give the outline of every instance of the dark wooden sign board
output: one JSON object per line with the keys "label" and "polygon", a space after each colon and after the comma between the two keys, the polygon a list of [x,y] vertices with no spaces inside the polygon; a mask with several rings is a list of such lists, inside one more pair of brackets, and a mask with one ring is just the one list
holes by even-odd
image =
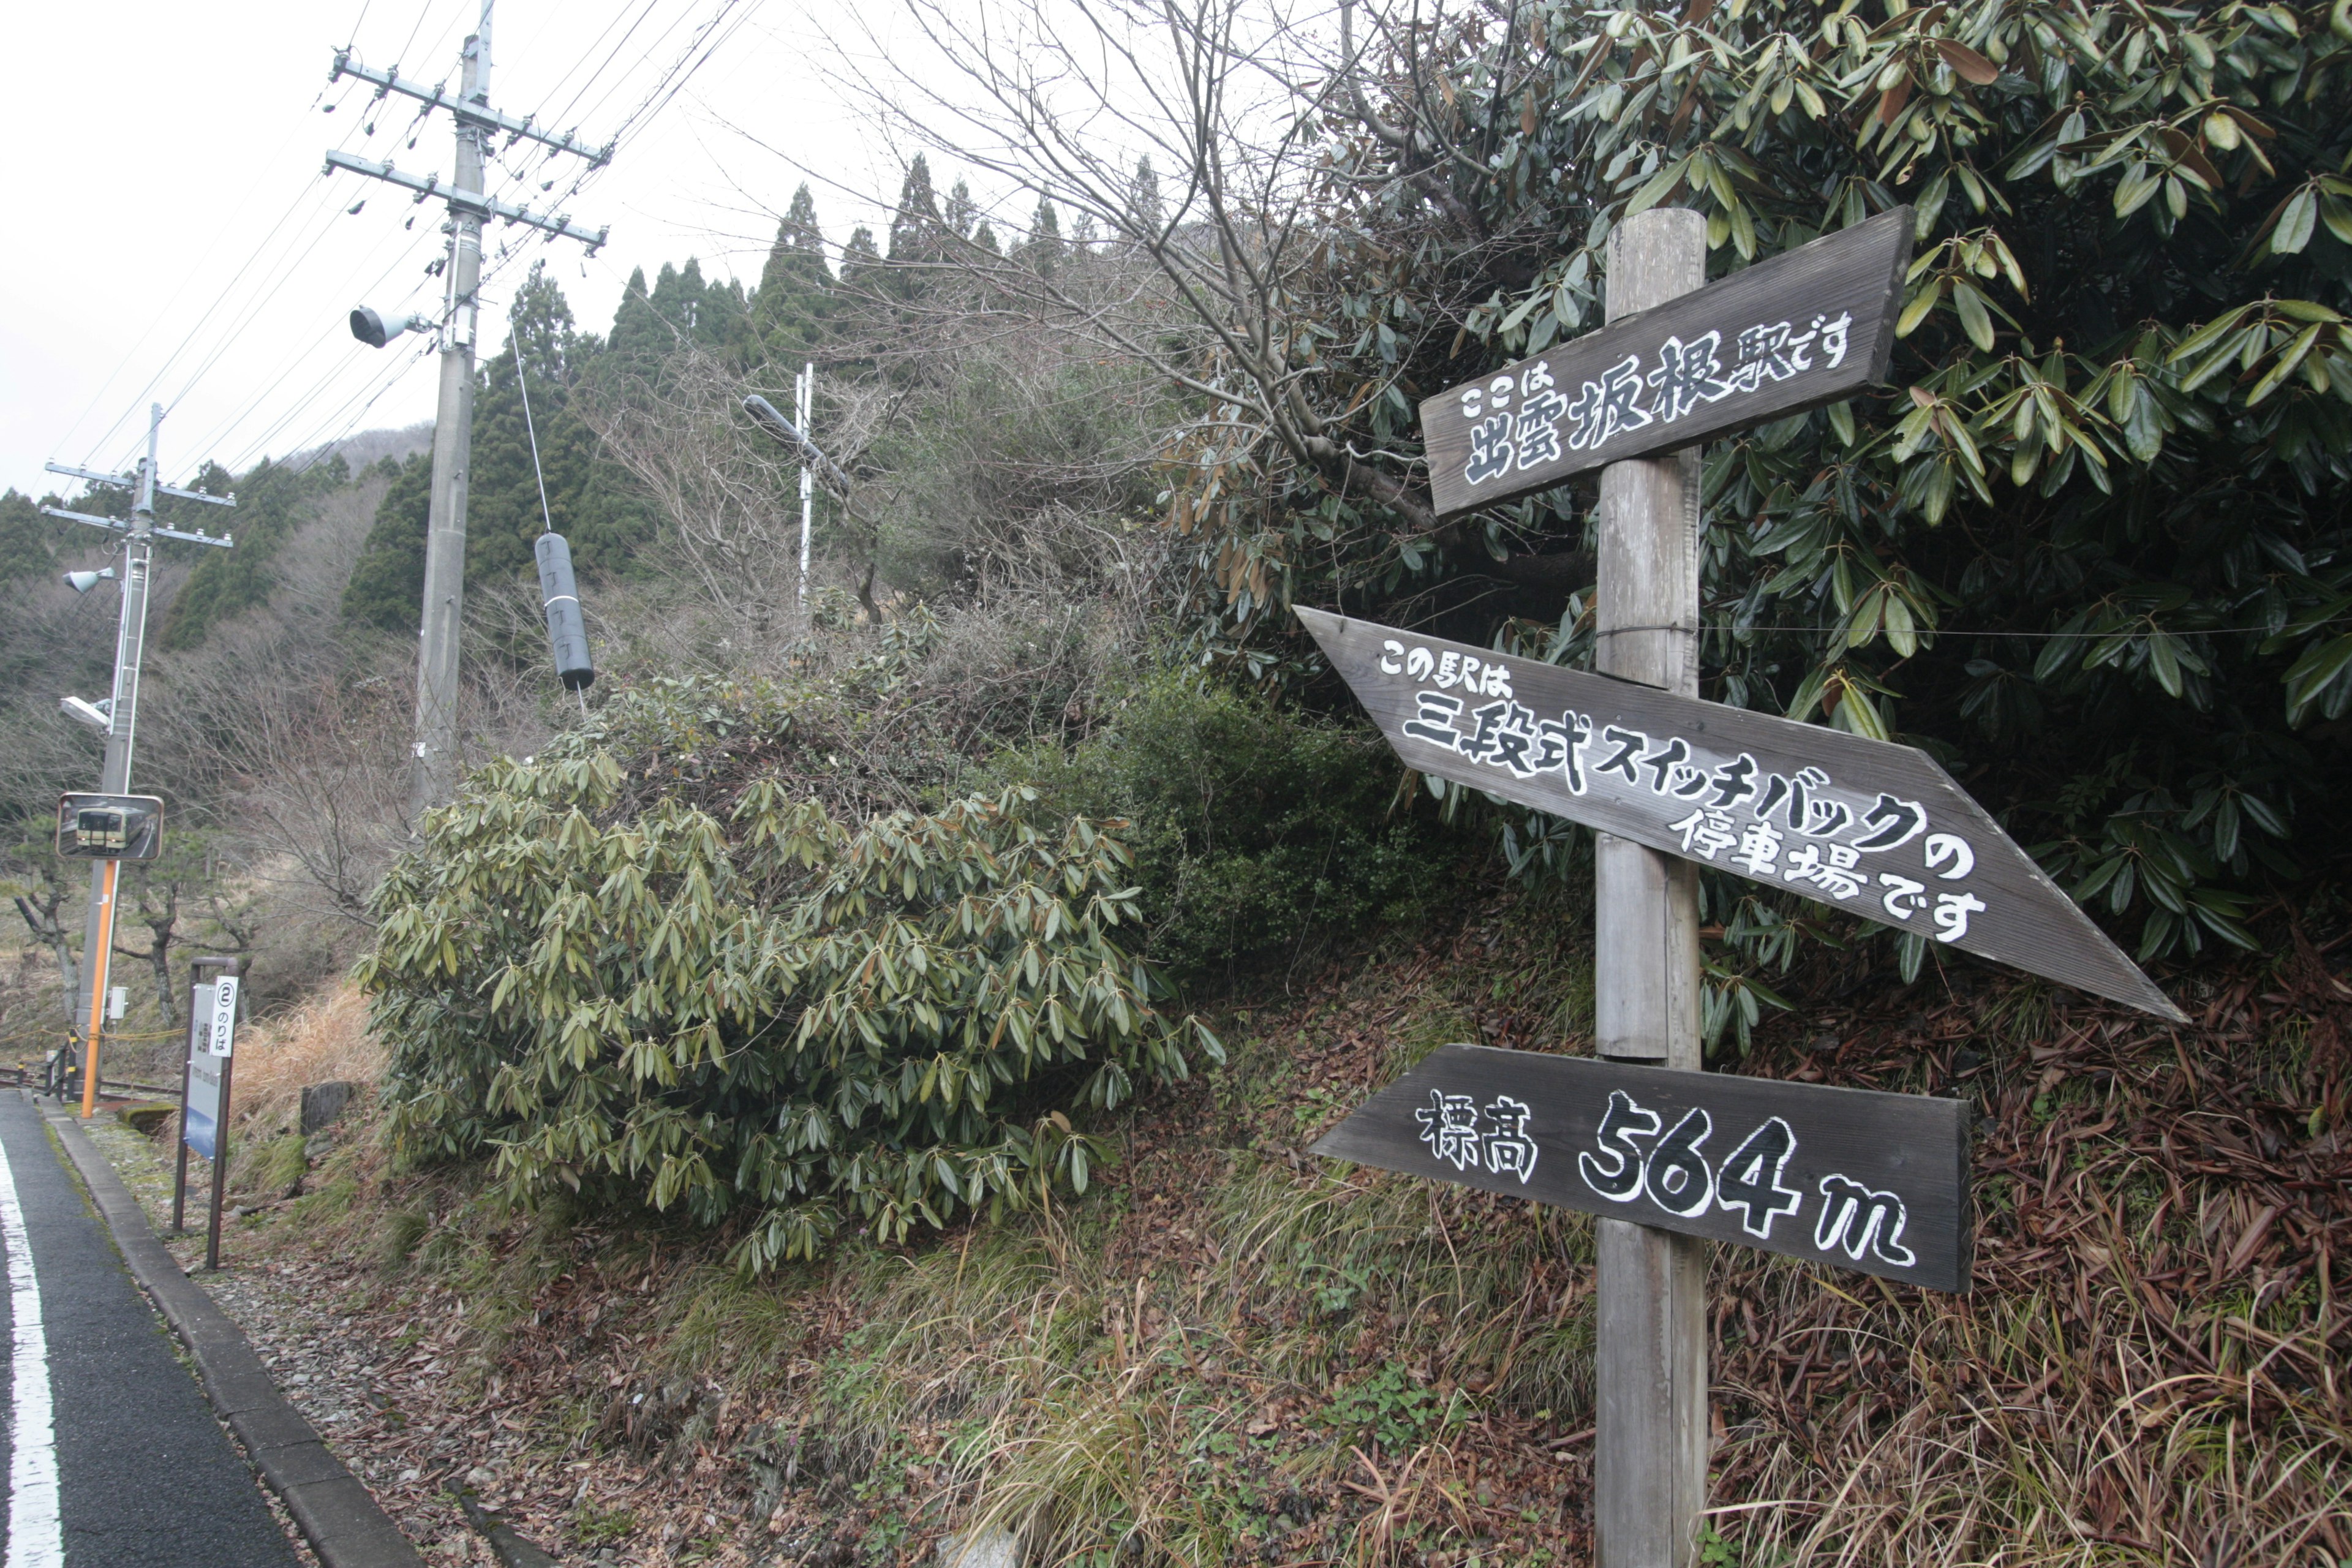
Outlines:
{"label": "dark wooden sign board", "polygon": [[1914,212],[1905,205],[1741,271],[1663,305],[1631,316],[1423,402],[1420,411],[1435,510],[1444,517],[1553,486],[1586,468],[1694,445],[1715,436],[1834,402],[1885,377],[1913,241]]}
{"label": "dark wooden sign board", "polygon": [[1297,612],[1404,762],[1413,768],[2164,1016],[2186,1021],[2161,991],[1931,758],[1916,749],[1304,608]]}
{"label": "dark wooden sign board", "polygon": [[1444,1046],[1318,1141],[1312,1152],[1853,1269],[1944,1291],[1968,1290],[1971,1259],[1969,1101],[1760,1079],[1468,1045]]}

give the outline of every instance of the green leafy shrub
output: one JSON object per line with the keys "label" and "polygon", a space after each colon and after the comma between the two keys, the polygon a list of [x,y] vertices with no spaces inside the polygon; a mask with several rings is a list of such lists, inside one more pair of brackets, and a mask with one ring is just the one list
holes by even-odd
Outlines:
{"label": "green leafy shrub", "polygon": [[1352,927],[1377,917],[1405,914],[1435,886],[1450,856],[1440,828],[1400,802],[1400,767],[1371,731],[1314,719],[1260,697],[1176,670],[1150,679],[1088,738],[1066,752],[1050,747],[1008,752],[986,771],[997,781],[1032,780],[1059,811],[1128,819],[1139,880],[1153,916],[1150,950],[1154,962],[1172,975],[1200,979],[1288,949],[1313,931]]}
{"label": "green leafy shrub", "polygon": [[1049,815],[1032,789],[958,800],[931,814],[894,813],[850,828],[778,776],[751,779],[721,811],[664,795],[625,806],[631,769],[584,742],[529,764],[501,760],[479,771],[381,886],[379,944],[360,968],[393,1058],[388,1098],[396,1145],[412,1159],[494,1157],[499,1180],[520,1198],[584,1189],[740,1229],[733,1258],[747,1273],[817,1252],[847,1217],[894,1241],[965,1211],[994,1212],[1085,1187],[1102,1147],[1071,1122],[1223,1052],[1205,1027],[1152,1006],[1160,984],[1119,939],[1139,918],[1125,849],[1093,821]]}

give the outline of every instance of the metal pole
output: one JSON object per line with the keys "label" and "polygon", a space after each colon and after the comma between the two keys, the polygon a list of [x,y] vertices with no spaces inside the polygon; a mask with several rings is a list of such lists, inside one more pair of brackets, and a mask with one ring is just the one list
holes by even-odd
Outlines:
{"label": "metal pole", "polygon": [[[1596,1522],[1598,1568],[1688,1568],[1704,1501],[1708,1440],[1705,1289],[1708,1244],[1629,1222],[1598,1220]],[[1603,674],[1697,696],[1700,459],[1695,452],[1610,464],[1601,475],[1596,666]],[[1693,1070],[1702,1068],[1696,868],[1632,842],[1596,835],[1596,1037],[1600,1055]],[[1696,211],[1655,208],[1627,220],[1611,238],[1606,313],[1612,321],[1704,285],[1706,223]]]}
{"label": "metal pole", "polygon": [[[479,216],[453,203],[450,213],[447,287],[429,510],[413,768],[408,808],[413,827],[418,826],[425,812],[454,795],[457,776],[459,638],[463,603],[481,234]],[[478,30],[464,44],[461,99],[467,108],[486,108],[489,79],[492,0],[482,0]],[[455,189],[478,195],[483,189],[483,131],[461,119],[457,126]]]}
{"label": "metal pole", "polygon": [[[110,721],[100,789],[107,794],[128,793],[135,731],[157,478],[157,447],[163,407],[152,405],[149,437],[134,500],[131,529],[125,544],[121,610]],[[98,1092],[103,1009],[109,977],[119,867],[110,859],[92,865],[90,910],[85,926],[84,963],[89,986],[83,1067],[82,1116],[94,1114]]]}
{"label": "metal pole", "polygon": [[[220,1098],[215,1132],[215,1152],[208,1225],[206,1266],[208,1272],[219,1269],[219,1246],[224,1198],[230,1155],[230,1129],[232,1122],[233,1047],[234,1024],[230,1054],[220,1056]],[[231,958],[220,963],[221,975],[228,979],[241,976],[241,960]],[[241,994],[234,999],[235,1005],[242,1005]]]}
{"label": "metal pole", "polygon": [[172,1234],[176,1237],[184,1233],[184,1204],[188,1162],[187,1113],[192,1086],[194,1058],[197,1045],[209,1026],[209,1008],[200,1015],[199,1006],[202,992],[198,978],[199,963],[190,964],[188,1038],[184,1055],[182,1094],[175,1131],[177,1147],[172,1226]]}
{"label": "metal pole", "polygon": [[[804,460],[800,469],[799,483],[801,508],[798,594],[798,605],[802,636],[808,635],[808,597],[813,484],[810,468]],[[803,433],[810,429],[814,374],[813,362],[805,363],[801,376],[796,379],[796,421]]]}

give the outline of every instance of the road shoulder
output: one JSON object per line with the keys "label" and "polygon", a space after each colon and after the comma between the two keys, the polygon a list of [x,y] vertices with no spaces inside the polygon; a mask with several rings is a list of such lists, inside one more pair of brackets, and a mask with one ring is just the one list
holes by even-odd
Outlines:
{"label": "road shoulder", "polygon": [[155,1236],[142,1210],[113,1168],[69,1114],[44,1104],[43,1114],[58,1136],[137,1279],[194,1360],[206,1397],[237,1436],[271,1489],[278,1495],[325,1568],[422,1568],[422,1559],[355,1476],[330,1451],[306,1419],[288,1404],[240,1330],[198,1285],[190,1280]]}

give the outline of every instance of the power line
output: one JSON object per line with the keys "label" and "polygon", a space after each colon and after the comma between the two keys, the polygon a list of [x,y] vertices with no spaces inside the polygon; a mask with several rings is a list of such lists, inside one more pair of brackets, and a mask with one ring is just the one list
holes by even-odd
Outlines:
{"label": "power line", "polygon": [[[184,334],[180,342],[127,406],[132,408],[148,398],[183,354],[186,353],[247,274],[266,256],[269,245],[301,211],[306,202],[314,199],[312,187],[305,186],[295,193],[283,214],[238,270],[221,289],[198,321]],[[189,271],[180,291],[176,291],[132,349],[109,376],[109,385],[152,337],[155,328],[170,316],[180,294],[201,270],[201,267]],[[95,460],[98,451],[120,430],[131,414],[125,412],[93,440],[84,457],[85,465]],[[218,251],[226,237],[239,227],[242,208],[224,220],[206,259]],[[299,120],[290,127],[278,150],[281,153],[303,127]],[[62,447],[88,413],[87,409],[82,416],[79,416],[58,443]],[[321,89],[310,107],[315,110],[331,88]],[[100,398],[93,397],[90,406],[94,408]]]}
{"label": "power line", "polygon": [[[306,335],[298,337],[277,363],[257,380],[255,392],[215,425],[194,449],[201,451],[226,440],[235,429],[279,391],[282,379],[316,349],[316,343]],[[404,247],[361,293],[371,297],[402,268],[413,263],[417,250],[413,240]],[[291,267],[283,272],[268,294],[257,300],[244,315],[248,321],[273,300],[292,272]],[[237,333],[226,334],[205,369],[239,339]],[[196,380],[193,377],[179,395],[184,397]],[[306,258],[316,241],[302,253]]]}

